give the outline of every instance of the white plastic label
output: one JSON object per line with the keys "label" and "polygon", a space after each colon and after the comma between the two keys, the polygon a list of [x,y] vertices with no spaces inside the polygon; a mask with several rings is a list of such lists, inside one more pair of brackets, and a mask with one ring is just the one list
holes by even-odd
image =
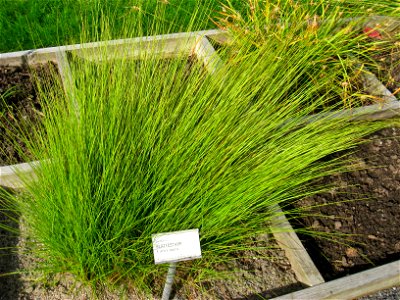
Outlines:
{"label": "white plastic label", "polygon": [[201,258],[201,250],[199,237],[199,233],[198,229],[193,229],[189,230],[179,231],[173,232],[153,234],[152,237],[154,258],[155,264],[168,263]]}

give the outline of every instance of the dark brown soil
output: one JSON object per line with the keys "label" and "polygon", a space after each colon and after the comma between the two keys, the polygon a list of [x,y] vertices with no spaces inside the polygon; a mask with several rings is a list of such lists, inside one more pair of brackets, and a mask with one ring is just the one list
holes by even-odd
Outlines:
{"label": "dark brown soil", "polygon": [[[0,159],[0,165],[8,165],[23,162],[27,154],[29,158],[29,153],[21,153],[17,147],[10,140],[13,134],[18,135],[18,126],[23,126],[29,124],[30,130],[34,130],[34,128],[42,116],[41,107],[39,102],[37,89],[35,83],[35,78],[42,80],[48,80],[56,69],[55,64],[50,64],[39,65],[33,68],[8,66],[0,66]],[[22,139],[18,137],[18,144],[25,149]]]}
{"label": "dark brown soil", "polygon": [[[400,128],[390,128],[381,131],[371,136],[372,142],[359,146],[357,153],[352,154],[356,161],[358,170],[326,178],[323,183],[336,186],[328,192],[303,199],[298,205],[324,205],[311,210],[313,215],[302,219],[303,225],[322,232],[345,234],[344,238],[349,239],[342,243],[337,243],[327,239],[307,239],[306,246],[325,279],[330,279],[363,270],[378,265],[400,259]],[[317,216],[321,214],[325,216]]]}
{"label": "dark brown soil", "polygon": [[263,239],[256,242],[258,246],[268,248],[249,251],[245,251],[238,253],[241,258],[225,263],[221,263],[213,266],[214,270],[219,273],[222,278],[215,280],[206,280],[201,283],[201,289],[194,289],[184,280],[182,285],[178,283],[176,286],[177,292],[174,299],[227,299],[245,300],[267,299],[283,295],[304,288],[301,283],[297,281],[291,266],[282,249],[278,247],[272,239]]}
{"label": "dark brown soil", "polygon": [[[17,272],[19,265],[19,261],[18,256],[15,250],[13,250],[17,247],[18,241],[18,235],[14,234],[9,231],[5,229],[0,227],[0,274],[4,275],[8,273]],[[19,273],[14,275],[0,276],[0,300],[14,299],[18,299],[18,294],[21,288],[20,277]],[[2,204],[2,199],[0,199],[0,224],[3,226],[7,226],[11,228],[17,229],[18,225],[16,221],[9,217],[10,212],[5,209]]]}
{"label": "dark brown soil", "polygon": [[387,88],[398,98],[400,97],[400,40],[396,43],[391,43],[391,48],[384,51],[377,57],[377,69],[378,77]]}

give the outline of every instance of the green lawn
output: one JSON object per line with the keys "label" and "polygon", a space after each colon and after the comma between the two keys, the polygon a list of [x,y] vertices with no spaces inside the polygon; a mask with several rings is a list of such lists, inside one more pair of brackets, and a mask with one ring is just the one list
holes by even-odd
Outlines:
{"label": "green lawn", "polygon": [[[149,19],[156,17],[164,20],[164,31],[182,31],[188,26],[192,12],[199,8],[206,14],[214,14],[219,8],[219,1],[201,0],[175,0],[163,1],[153,0],[147,1],[137,0],[9,0],[0,0],[0,53],[80,42],[83,29],[86,33],[88,28],[83,28],[83,24],[91,27],[92,35],[91,40],[96,39],[94,33],[100,31],[95,20],[99,20],[101,13],[112,21],[113,25],[111,33],[114,38],[123,37],[120,33],[125,31],[123,27],[126,20],[137,17],[137,7],[142,7],[148,17],[142,24],[144,33],[146,33]],[[216,27],[209,18],[199,15],[195,25],[195,29],[207,29]],[[157,2],[164,12],[156,12]]]}

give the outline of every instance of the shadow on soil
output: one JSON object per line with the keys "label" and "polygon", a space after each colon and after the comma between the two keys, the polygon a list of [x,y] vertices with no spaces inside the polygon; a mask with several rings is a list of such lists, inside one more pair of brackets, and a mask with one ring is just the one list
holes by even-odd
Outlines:
{"label": "shadow on soil", "polygon": [[12,213],[4,207],[4,200],[0,197],[0,224],[4,226],[0,226],[0,300],[18,299],[22,285],[20,279],[20,275],[16,274],[12,275],[6,275],[18,270],[19,264],[18,256],[16,252],[16,248],[19,239],[17,233],[13,233],[1,227],[5,226],[18,229],[18,222],[17,222],[8,216]]}
{"label": "shadow on soil", "polygon": [[302,289],[306,287],[300,283],[294,283],[289,285],[278,288],[273,289],[260,293],[255,294],[251,294],[241,298],[236,298],[233,300],[259,300],[268,299],[284,295],[293,292],[294,292]]}

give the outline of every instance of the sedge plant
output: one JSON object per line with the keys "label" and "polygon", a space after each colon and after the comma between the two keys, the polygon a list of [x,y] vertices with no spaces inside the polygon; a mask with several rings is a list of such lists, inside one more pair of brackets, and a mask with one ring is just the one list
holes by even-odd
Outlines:
{"label": "sedge plant", "polygon": [[[388,125],[388,121],[370,123],[352,120],[346,115],[337,120],[331,112],[332,84],[338,73],[326,73],[320,68],[309,68],[310,61],[331,48],[331,43],[317,43],[311,47],[294,47],[287,49],[283,43],[264,43],[249,53],[244,44],[234,59],[227,61],[211,74],[206,71],[202,62],[186,53],[181,53],[172,58],[164,58],[159,55],[160,44],[139,45],[140,59],[132,60],[127,53],[117,56],[105,46],[96,57],[89,51],[81,57],[71,59],[71,78],[64,82],[64,87],[40,85],[44,119],[35,134],[25,135],[25,142],[35,159],[43,163],[34,166],[38,180],[26,182],[26,191],[21,195],[8,197],[7,208],[21,215],[27,235],[32,238],[26,254],[36,256],[38,263],[37,270],[47,273],[67,273],[97,290],[102,286],[128,285],[149,293],[158,289],[166,270],[165,266],[154,266],[150,235],[156,233],[199,228],[203,258],[181,266],[184,277],[189,275],[198,283],[216,273],[209,268],[213,263],[235,259],[244,250],[254,249],[252,238],[260,234],[283,229],[270,227],[272,220],[281,213],[276,209],[278,205],[285,206],[301,197],[315,193],[322,188],[311,184],[314,180],[342,169],[344,161],[328,159],[329,155],[351,148],[360,143],[363,136]],[[298,84],[300,78],[307,75],[318,79],[317,83],[310,81]],[[318,108],[324,113],[314,117],[312,123],[306,118]]]}
{"label": "sedge plant", "polygon": [[[385,43],[381,37],[371,39],[372,34],[377,34],[380,27],[376,28],[371,22],[374,16],[396,15],[400,10],[399,2],[387,1],[376,3],[369,1],[335,1],[271,0],[267,1],[253,0],[243,1],[223,1],[222,9],[214,20],[218,27],[229,32],[232,37],[230,43],[231,51],[227,57],[228,60],[237,55],[239,51],[249,53],[267,43],[275,45],[280,44],[286,45],[273,50],[278,60],[281,55],[279,51],[286,52],[293,48],[306,47],[313,47],[319,43],[330,44],[330,47],[326,47],[325,52],[321,52],[308,64],[308,69],[321,68],[327,73],[334,73],[338,75],[334,80],[335,89],[330,91],[336,95],[335,103],[341,102],[344,108],[349,108],[385,101],[378,95],[371,95],[371,91],[366,89],[367,85],[363,75],[370,73],[369,69],[375,69],[377,53],[385,48],[389,49],[394,47],[393,43]],[[304,72],[304,77],[298,81],[299,86],[305,81],[313,81],[317,84],[318,78],[312,77],[313,73]],[[381,23],[387,22],[381,16]],[[246,57],[241,53],[241,57]]]}

